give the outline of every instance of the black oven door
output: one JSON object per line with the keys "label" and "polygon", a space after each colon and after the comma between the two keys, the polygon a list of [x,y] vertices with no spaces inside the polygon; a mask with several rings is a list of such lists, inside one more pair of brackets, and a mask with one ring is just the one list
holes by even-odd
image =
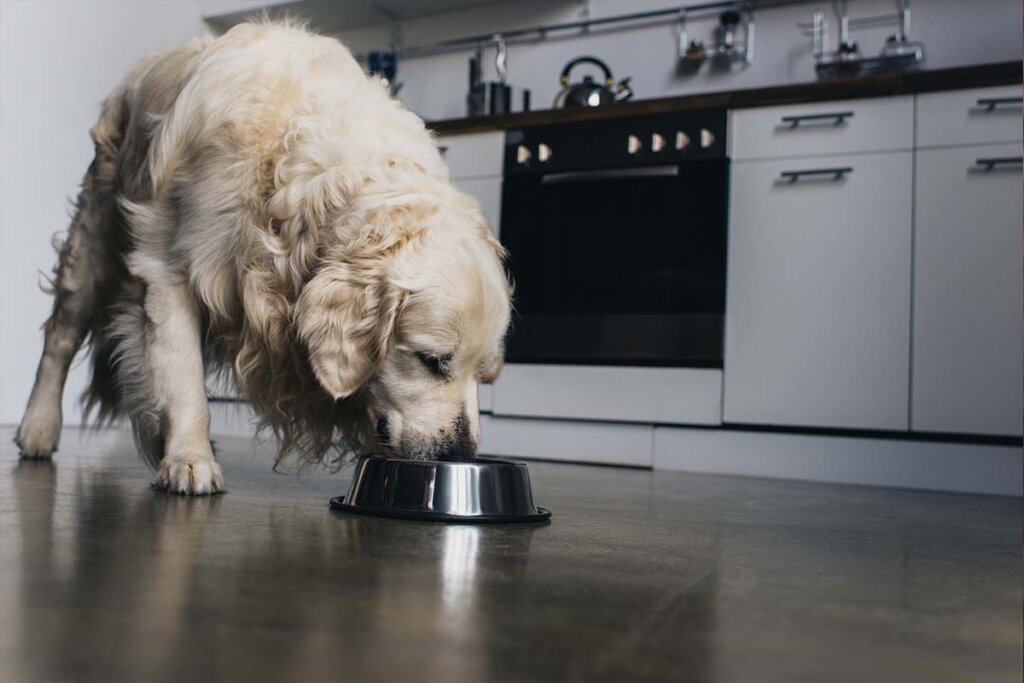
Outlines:
{"label": "black oven door", "polygon": [[506,177],[503,187],[501,237],[510,254],[510,268],[515,284],[515,315],[506,355],[511,362],[721,367],[725,292],[728,159],[718,158],[665,164],[593,170],[522,174]]}

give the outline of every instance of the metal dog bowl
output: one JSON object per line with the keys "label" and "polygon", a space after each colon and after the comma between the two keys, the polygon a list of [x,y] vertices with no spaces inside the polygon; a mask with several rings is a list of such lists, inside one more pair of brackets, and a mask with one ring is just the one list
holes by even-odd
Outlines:
{"label": "metal dog bowl", "polygon": [[358,461],[348,496],[331,498],[330,508],[360,514],[434,521],[483,523],[506,522],[535,522],[550,519],[551,512],[534,504],[528,470],[526,464],[504,460],[484,458],[469,462],[416,461],[367,456]]}

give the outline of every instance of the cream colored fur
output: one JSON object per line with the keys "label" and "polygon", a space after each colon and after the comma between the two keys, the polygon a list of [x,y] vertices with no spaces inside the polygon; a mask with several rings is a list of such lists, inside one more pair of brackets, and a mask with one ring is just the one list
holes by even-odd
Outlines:
{"label": "cream colored fur", "polygon": [[[435,143],[422,122],[364,74],[345,46],[292,25],[256,22],[143,61],[110,97],[94,130],[98,158],[85,180],[77,214],[56,270],[54,315],[47,325],[47,347],[18,440],[24,454],[46,457],[56,449],[60,387],[74,351],[91,334],[97,371],[88,400],[105,415],[129,414],[142,452],[159,468],[158,483],[172,491],[205,494],[222,489],[221,473],[210,448],[204,382],[209,372],[226,371],[281,440],[281,457],[293,452],[305,461],[333,460],[351,451],[382,449],[403,457],[436,457],[452,450],[466,458],[479,442],[475,384],[498,373],[510,310],[510,289],[500,262],[504,252],[487,228],[476,202],[453,187]],[[66,285],[77,277],[90,278],[91,302],[77,299]],[[70,354],[49,342],[51,336],[77,339]]]}

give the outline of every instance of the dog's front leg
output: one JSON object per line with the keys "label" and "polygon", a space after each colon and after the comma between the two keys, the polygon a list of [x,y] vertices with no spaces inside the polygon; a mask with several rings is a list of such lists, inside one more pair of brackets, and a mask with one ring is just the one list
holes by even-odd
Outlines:
{"label": "dog's front leg", "polygon": [[171,492],[186,494],[212,494],[223,489],[221,468],[215,460],[209,437],[209,407],[206,399],[199,315],[196,303],[186,283],[164,275],[146,278],[145,312],[149,324],[146,347],[146,358],[157,406],[164,415],[163,456],[159,466],[157,485]]}

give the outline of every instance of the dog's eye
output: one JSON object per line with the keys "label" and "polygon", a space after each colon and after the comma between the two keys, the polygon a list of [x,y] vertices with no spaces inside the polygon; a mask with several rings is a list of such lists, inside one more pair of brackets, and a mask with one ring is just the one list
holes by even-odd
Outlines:
{"label": "dog's eye", "polygon": [[448,364],[450,361],[450,357],[439,357],[423,352],[417,352],[416,357],[434,376],[443,378],[447,376]]}

